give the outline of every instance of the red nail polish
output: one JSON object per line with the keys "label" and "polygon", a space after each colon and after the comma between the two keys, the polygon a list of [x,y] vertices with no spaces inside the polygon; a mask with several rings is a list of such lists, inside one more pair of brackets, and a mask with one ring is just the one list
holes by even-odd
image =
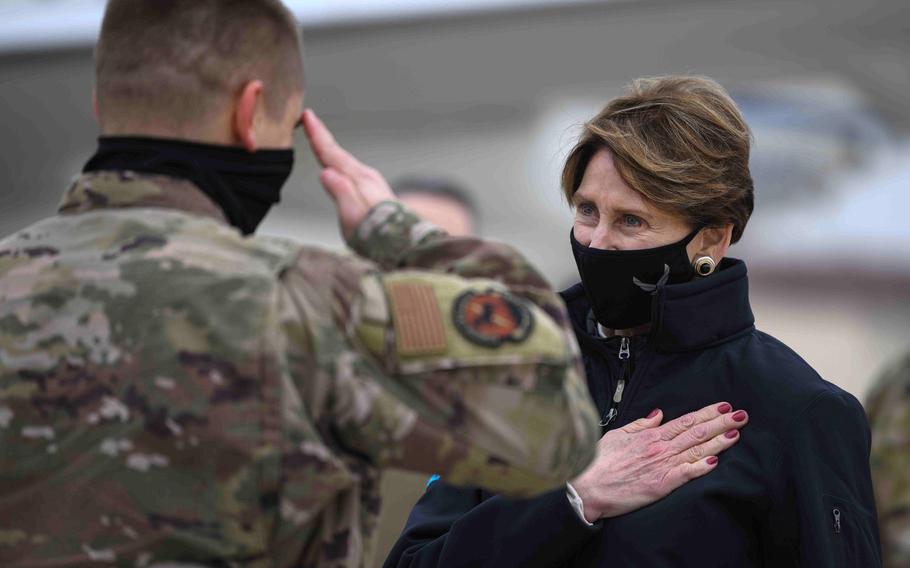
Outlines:
{"label": "red nail polish", "polygon": [[724,404],[719,405],[717,409],[719,413],[724,414],[728,413],[732,410],[732,406],[731,405],[727,403],[722,403]]}
{"label": "red nail polish", "polygon": [[729,430],[731,431],[727,431],[724,435],[727,439],[732,439],[736,438],[739,434],[740,433],[736,430]]}
{"label": "red nail polish", "polygon": [[710,465],[715,465],[718,461],[718,457],[716,456],[711,456],[706,459],[706,462]]}
{"label": "red nail polish", "polygon": [[650,419],[656,416],[660,411],[659,409],[654,409],[648,414],[647,418]]}
{"label": "red nail polish", "polygon": [[732,419],[737,422],[741,422],[745,421],[747,415],[745,411],[741,410],[733,414]]}

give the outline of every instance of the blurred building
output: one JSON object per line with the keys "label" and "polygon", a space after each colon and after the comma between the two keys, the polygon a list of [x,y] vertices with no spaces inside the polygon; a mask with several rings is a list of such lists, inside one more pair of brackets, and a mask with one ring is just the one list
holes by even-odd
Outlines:
{"label": "blurred building", "polygon": [[[303,0],[291,3],[302,19],[306,44],[307,104],[317,109],[345,146],[392,178],[417,170],[456,178],[478,192],[473,196],[483,214],[485,235],[519,246],[556,283],[572,280],[575,270],[567,241],[571,217],[558,188],[560,165],[581,124],[636,76],[692,72],[712,76],[727,86],[739,101],[755,134],[756,211],[743,239],[730,253],[745,259],[751,268],[753,304],[759,327],[791,345],[825,377],[860,397],[881,365],[910,344],[910,97],[910,4],[904,0],[754,0],[746,3],[717,0],[637,0],[583,1],[453,0],[439,1]],[[101,0],[8,0],[0,5],[0,232],[6,234],[52,212],[67,182],[93,150],[91,46],[103,4]],[[316,167],[301,138],[297,166],[280,206],[267,220],[263,231],[341,248],[331,203],[319,187]],[[386,540],[398,529],[387,525]]]}

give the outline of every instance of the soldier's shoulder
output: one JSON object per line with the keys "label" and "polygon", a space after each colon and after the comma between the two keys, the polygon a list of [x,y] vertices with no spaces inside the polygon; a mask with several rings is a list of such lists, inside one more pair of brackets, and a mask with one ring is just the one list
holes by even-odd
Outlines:
{"label": "soldier's shoulder", "polygon": [[[273,237],[244,236],[231,226],[214,219],[161,209],[120,213],[117,246],[124,250],[144,249],[145,253],[140,258],[144,261],[155,261],[161,266],[166,268],[176,263],[186,268],[206,272],[215,277],[227,276],[233,279],[251,278],[256,279],[269,278],[273,279],[294,262],[303,247],[291,240]],[[128,255],[126,261],[137,260],[136,256]]]}

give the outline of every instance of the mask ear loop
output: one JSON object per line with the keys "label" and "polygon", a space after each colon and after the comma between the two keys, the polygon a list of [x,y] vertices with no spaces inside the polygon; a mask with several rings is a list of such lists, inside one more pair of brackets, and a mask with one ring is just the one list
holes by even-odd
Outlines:
{"label": "mask ear loop", "polygon": [[657,283],[653,284],[643,282],[636,277],[633,277],[633,283],[645,292],[649,292],[652,295],[656,295],[669,279],[670,273],[670,266],[664,263],[664,271]]}
{"label": "mask ear loop", "polygon": [[[633,276],[633,282],[645,292],[650,292],[654,299],[652,300],[651,335],[661,328],[660,320],[661,308],[660,303],[657,297],[669,279],[670,275],[670,266],[664,263],[664,274],[656,284],[643,283]],[[703,224],[698,224],[689,235],[682,240],[680,244],[685,248],[697,235],[707,225]]]}
{"label": "mask ear loop", "polygon": [[[633,283],[644,291],[656,296],[669,280],[670,274],[670,266],[664,263],[664,272],[660,279],[654,284],[643,282],[636,277],[633,277]],[[691,243],[697,235],[704,227],[701,223],[678,244],[684,247]]]}

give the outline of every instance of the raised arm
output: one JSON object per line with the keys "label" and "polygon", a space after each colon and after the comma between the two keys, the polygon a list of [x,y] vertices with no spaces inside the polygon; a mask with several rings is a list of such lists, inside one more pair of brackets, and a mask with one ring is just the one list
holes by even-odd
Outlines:
{"label": "raised arm", "polygon": [[[344,353],[327,355],[345,363],[335,367],[329,413],[334,421],[333,433],[346,448],[367,457],[376,465],[444,474],[451,483],[476,484],[513,495],[535,494],[559,484],[580,472],[593,457],[599,432],[596,414],[583,382],[578,352],[562,303],[536,271],[512,248],[475,239],[461,240],[465,244],[435,249],[451,263],[476,255],[485,261],[462,270],[410,264],[404,261],[429,244],[458,241],[419,219],[396,201],[381,175],[361,164],[339,146],[312,112],[303,117],[316,155],[326,167],[321,179],[337,206],[343,234],[372,263],[353,258],[340,263],[320,260],[319,253],[302,259],[284,275],[287,311],[301,314],[299,320],[311,322],[321,306],[308,305],[314,296],[331,305],[333,321],[309,334],[318,359],[326,350],[323,345],[345,345]],[[526,273],[526,278],[501,279],[508,265]],[[344,330],[344,337],[324,338],[332,323]],[[315,367],[332,366],[331,361],[315,362]]]}
{"label": "raised arm", "polygon": [[[324,167],[320,178],[327,192],[335,202],[342,233],[354,250],[387,270],[407,267],[449,272],[466,277],[493,278],[511,287],[514,293],[535,299],[539,293],[547,297],[547,304],[562,305],[544,278],[523,256],[507,245],[469,237],[448,238],[444,231],[430,223],[421,220],[401,207],[381,173],[363,164],[338,144],[330,132],[312,111],[308,110],[303,118],[314,154]],[[388,225],[381,230],[376,230],[379,223]]]}

